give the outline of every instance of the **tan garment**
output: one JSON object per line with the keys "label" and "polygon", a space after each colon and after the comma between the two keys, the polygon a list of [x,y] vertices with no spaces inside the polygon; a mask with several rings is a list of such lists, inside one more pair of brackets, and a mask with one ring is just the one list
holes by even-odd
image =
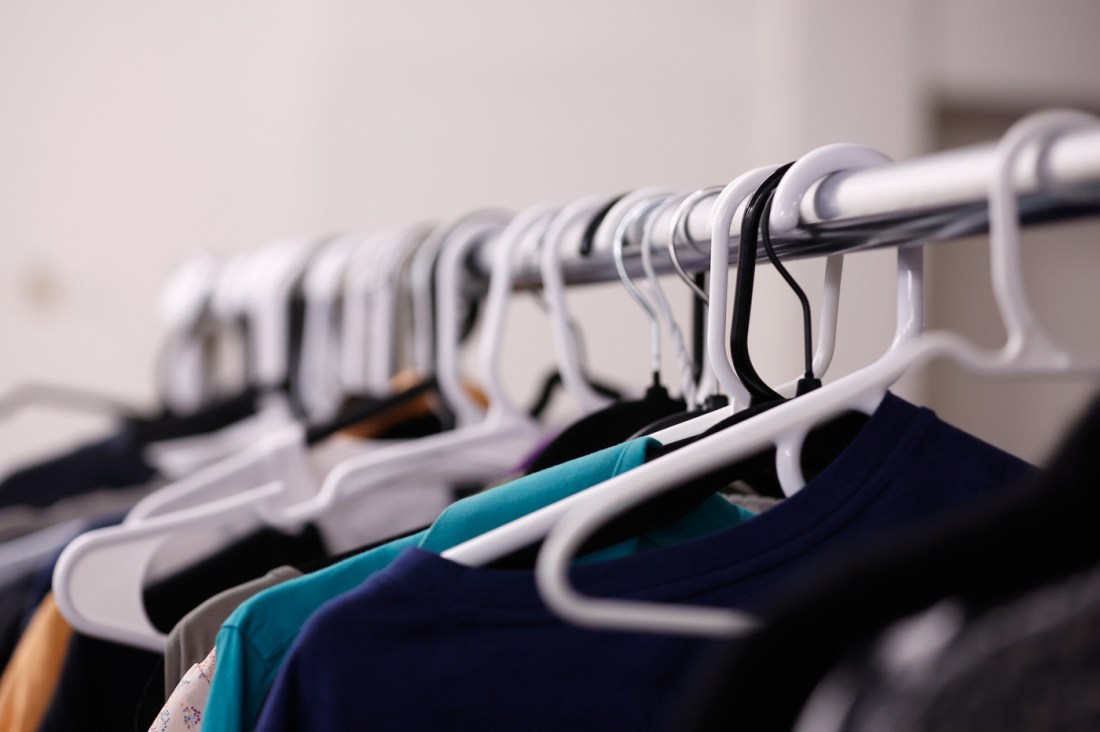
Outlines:
{"label": "tan garment", "polygon": [[[363,439],[376,439],[384,436],[388,430],[404,422],[431,414],[433,410],[432,401],[436,397],[429,392],[372,417],[358,424],[342,430],[342,434]],[[412,369],[406,369],[393,376],[390,381],[390,386],[395,394],[414,387],[424,379]],[[484,409],[488,406],[488,399],[484,392],[472,385],[466,383],[463,388],[473,401]]]}
{"label": "tan garment", "polygon": [[51,594],[47,594],[36,610],[0,679],[0,730],[7,732],[35,732],[44,718],[61,673],[68,644],[73,631],[58,609]]}

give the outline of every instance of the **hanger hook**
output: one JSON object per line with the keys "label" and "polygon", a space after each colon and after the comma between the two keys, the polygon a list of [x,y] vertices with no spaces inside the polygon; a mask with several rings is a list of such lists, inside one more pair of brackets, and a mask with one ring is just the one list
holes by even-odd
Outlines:
{"label": "hanger hook", "polygon": [[741,222],[732,322],[729,335],[729,344],[735,370],[741,381],[750,392],[753,404],[778,401],[783,398],[763,381],[755,369],[748,348],[748,339],[756,268],[759,228],[763,207],[769,194],[773,191],[786,172],[795,163],[791,162],[779,167],[764,180],[750,197]]}
{"label": "hanger hook", "polygon": [[695,379],[695,370],[692,357],[687,347],[684,335],[672,313],[672,309],[653,265],[653,253],[657,246],[655,235],[658,221],[665,212],[678,204],[685,194],[676,194],[664,197],[651,211],[645,220],[640,240],[642,265],[652,297],[652,302],[667,326],[671,342],[679,368],[682,395],[689,410],[694,410],[699,404]]}
{"label": "hanger hook", "polygon": [[651,348],[651,370],[654,386],[660,386],[661,355],[660,334],[660,323],[657,311],[630,277],[625,267],[623,251],[627,232],[632,224],[648,214],[667,198],[669,194],[660,194],[634,204],[620,220],[615,228],[612,246],[615,265],[620,278],[628,292],[644,311],[649,319]]}
{"label": "hanger hook", "polygon": [[688,195],[674,211],[670,224],[668,240],[668,250],[674,268],[677,274],[703,303],[709,306],[710,301],[709,294],[700,287],[681,265],[676,249],[677,243],[681,232],[686,241],[701,254],[705,254],[687,229],[687,220],[699,203],[707,198],[717,196],[723,190],[724,186],[712,186],[695,191]]}
{"label": "hanger hook", "polygon": [[1025,149],[1031,146],[1038,148],[1035,173],[1041,188],[1044,184],[1045,148],[1053,137],[1082,129],[1095,128],[1100,122],[1096,116],[1075,110],[1058,109],[1038,112],[1027,116],[1013,124],[997,144],[996,166],[988,186],[989,232],[991,251],[991,276],[995,298],[1008,334],[1003,353],[1006,361],[1015,365],[1040,369],[1052,366],[1064,371],[1071,370],[1074,360],[1070,354],[1054,342],[1036,317],[1026,293],[1020,260],[1019,235],[1019,208],[1013,172]]}

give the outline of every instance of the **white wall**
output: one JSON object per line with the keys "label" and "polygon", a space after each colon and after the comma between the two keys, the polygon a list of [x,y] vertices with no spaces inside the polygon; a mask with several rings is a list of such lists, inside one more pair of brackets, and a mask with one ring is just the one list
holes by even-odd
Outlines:
{"label": "white wall", "polygon": [[[1082,69],[1095,68],[1095,48],[1082,28],[1095,26],[1095,3],[1066,1],[1041,4],[996,2],[999,24],[989,24],[990,3],[847,0],[825,4],[804,0],[663,3],[643,1],[526,3],[425,0],[380,5],[339,0],[153,4],[127,0],[91,5],[15,0],[0,5],[0,334],[0,390],[27,379],[81,385],[148,403],[158,334],[157,295],[161,281],[188,250],[241,251],[278,237],[446,218],[483,205],[515,207],[655,184],[687,188],[727,181],[749,166],[794,158],[814,145],[841,140],[871,144],[903,158],[929,147],[934,94],[1069,95],[1072,101],[1100,96]],[[880,252],[849,258],[836,374],[863,364],[887,342],[892,326],[892,257]],[[618,287],[605,285],[570,296],[575,310],[585,313],[586,338],[595,371],[640,384],[645,379],[646,322]],[[775,380],[788,375],[799,332],[793,298],[766,272],[756,306],[786,338],[764,343],[763,325],[753,331],[762,372]],[[0,437],[0,468],[97,426],[86,420],[35,412],[4,423]],[[511,389],[528,395],[532,373],[551,361],[549,341],[536,309],[525,303],[510,329],[508,371]],[[812,292],[819,290],[820,264],[808,263],[794,270]],[[1072,64],[1063,61],[1063,37],[1072,32]],[[1032,30],[1027,54],[1020,53],[1018,36]],[[923,392],[919,380],[906,387],[918,399]],[[673,283],[683,313],[687,295]]]}

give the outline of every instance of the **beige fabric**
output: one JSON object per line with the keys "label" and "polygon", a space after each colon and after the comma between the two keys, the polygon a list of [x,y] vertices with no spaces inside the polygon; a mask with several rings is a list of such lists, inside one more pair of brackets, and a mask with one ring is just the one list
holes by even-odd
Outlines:
{"label": "beige fabric", "polygon": [[57,685],[65,659],[66,650],[73,631],[61,615],[51,594],[47,594],[35,612],[0,679],[0,730],[7,732],[35,732],[43,719]]}
{"label": "beige fabric", "polygon": [[203,717],[216,661],[216,649],[211,651],[201,663],[193,665],[183,677],[150,727],[148,732],[196,732],[202,728]]}

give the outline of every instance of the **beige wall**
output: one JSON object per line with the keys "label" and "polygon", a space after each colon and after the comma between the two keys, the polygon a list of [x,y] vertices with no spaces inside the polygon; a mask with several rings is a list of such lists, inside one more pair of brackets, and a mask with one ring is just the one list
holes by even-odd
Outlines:
{"label": "beige wall", "polygon": [[[486,204],[513,207],[653,184],[687,188],[724,182],[749,166],[794,158],[815,145],[842,140],[871,144],[898,158],[933,146],[936,99],[993,96],[1017,103],[1100,100],[1094,74],[1099,51],[1084,28],[1098,29],[1096,3],[861,1],[666,2],[640,1],[527,3],[422,1],[382,4],[346,0],[153,3],[123,0],[91,5],[15,0],[0,4],[0,334],[0,390],[30,378],[94,388],[146,403],[153,398],[152,365],[159,333],[157,294],[162,280],[188,252],[200,247],[222,254],[254,247],[274,238],[443,218]],[[864,363],[887,343],[892,327],[892,261],[888,252],[853,256],[847,266],[836,374]],[[645,378],[645,321],[617,286],[603,286],[570,296],[575,311],[583,313],[590,360],[597,372],[641,384]],[[755,328],[754,345],[763,373],[776,380],[789,375],[798,334],[793,300],[767,272],[756,305],[772,326]],[[0,425],[0,468],[98,427],[95,421],[35,411]],[[520,301],[509,331],[508,376],[511,390],[525,396],[552,354],[536,308]],[[820,289],[820,264],[795,268],[812,293]],[[917,378],[905,393],[923,399],[925,386]],[[686,294],[673,284],[680,313],[686,312]],[[792,334],[768,341],[765,332]]]}

